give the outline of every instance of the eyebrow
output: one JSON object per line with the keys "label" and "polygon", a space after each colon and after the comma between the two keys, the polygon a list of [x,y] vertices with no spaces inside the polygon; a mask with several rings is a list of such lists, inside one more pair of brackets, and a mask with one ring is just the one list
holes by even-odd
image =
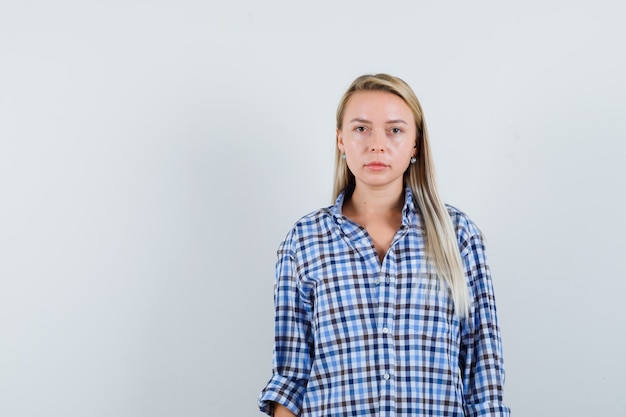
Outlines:
{"label": "eyebrow", "polygon": [[[369,123],[371,124],[372,122],[366,119],[356,118],[353,119],[349,121],[351,122],[348,123]],[[404,120],[400,119],[395,119],[393,120],[389,120],[384,123],[387,124],[399,124],[397,123],[407,124]]]}
{"label": "eyebrow", "polygon": [[403,124],[407,124],[404,120],[400,119],[396,119],[394,120],[390,120],[385,123],[388,124],[397,124],[401,123]]}
{"label": "eyebrow", "polygon": [[351,122],[348,123],[371,123],[371,121],[364,119],[359,118],[355,118],[349,121]]}

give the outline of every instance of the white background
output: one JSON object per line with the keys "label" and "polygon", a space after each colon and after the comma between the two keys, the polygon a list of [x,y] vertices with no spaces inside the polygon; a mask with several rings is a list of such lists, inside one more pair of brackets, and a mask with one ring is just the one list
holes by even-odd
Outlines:
{"label": "white background", "polygon": [[221,2],[193,0],[21,1],[0,0],[0,414],[4,416],[256,416],[256,397],[270,376],[273,322],[272,289],[276,246],[299,216],[330,203],[334,146],[334,112],[340,96],[356,75],[382,71],[400,76],[413,86],[426,112],[443,198],[469,214],[487,236],[502,329],[507,377],[505,400],[516,416],[618,416],[626,406],[626,329],[623,306],[626,289],[624,197],[626,174],[626,96],[623,9],[620,2],[491,1],[455,2],[447,1]]}

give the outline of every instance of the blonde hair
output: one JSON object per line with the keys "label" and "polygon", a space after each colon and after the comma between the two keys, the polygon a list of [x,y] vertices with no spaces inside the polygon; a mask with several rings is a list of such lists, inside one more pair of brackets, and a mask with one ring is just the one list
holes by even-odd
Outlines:
{"label": "blonde hair", "polygon": [[[470,303],[463,265],[455,231],[449,214],[437,191],[434,169],[426,126],[421,106],[415,94],[408,84],[399,78],[386,74],[359,76],[350,86],[340,101],[337,111],[337,129],[341,130],[345,108],[353,93],[360,91],[386,91],[403,99],[413,113],[417,129],[416,145],[417,145],[416,163],[410,164],[404,175],[404,183],[411,188],[415,204],[422,218],[426,240],[425,245],[427,257],[433,264],[442,283],[450,289],[456,313],[459,317],[467,316]],[[333,200],[344,190],[348,198],[355,189],[355,177],[349,170],[338,148],[336,148]]]}

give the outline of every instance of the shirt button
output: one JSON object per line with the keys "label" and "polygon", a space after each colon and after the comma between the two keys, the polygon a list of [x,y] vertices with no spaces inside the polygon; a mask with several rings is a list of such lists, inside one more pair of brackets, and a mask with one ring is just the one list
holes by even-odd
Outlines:
{"label": "shirt button", "polygon": [[386,276],[385,280],[386,284],[389,284],[390,282],[390,275],[388,274],[386,274]]}
{"label": "shirt button", "polygon": [[390,330],[386,327],[385,326],[382,330],[384,334],[387,334],[389,331]]}
{"label": "shirt button", "polygon": [[389,380],[390,378],[390,374],[386,373],[383,375],[383,377],[385,380]]}
{"label": "shirt button", "polygon": [[374,281],[375,284],[378,285],[379,285],[381,281],[379,280],[381,279],[376,278]]}

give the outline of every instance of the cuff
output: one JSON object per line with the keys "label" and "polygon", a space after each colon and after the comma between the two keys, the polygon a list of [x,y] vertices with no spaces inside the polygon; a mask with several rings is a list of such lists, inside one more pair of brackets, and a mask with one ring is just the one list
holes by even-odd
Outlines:
{"label": "cuff", "polygon": [[502,403],[498,402],[483,402],[485,403],[470,404],[466,404],[465,409],[465,413],[467,417],[510,417],[510,409]]}
{"label": "cuff", "polygon": [[258,400],[258,404],[260,411],[270,416],[273,414],[273,401],[288,408],[294,415],[299,415],[305,390],[305,382],[296,380],[296,381],[274,374],[261,393]]}

